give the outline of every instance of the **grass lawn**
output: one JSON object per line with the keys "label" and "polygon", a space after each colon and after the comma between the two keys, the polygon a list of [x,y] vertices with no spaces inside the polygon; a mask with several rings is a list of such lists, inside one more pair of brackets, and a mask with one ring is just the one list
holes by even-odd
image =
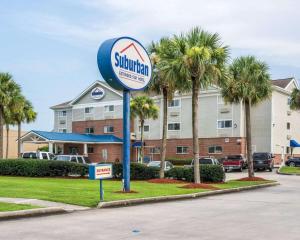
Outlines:
{"label": "grass lawn", "polygon": [[285,167],[281,167],[279,170],[280,173],[297,174],[300,174],[300,167],[293,167],[283,166]]}
{"label": "grass lawn", "polygon": [[[95,181],[84,179],[43,178],[14,177],[0,176],[0,197],[8,197],[31,198],[60,202],[84,206],[95,207],[99,201],[99,181]],[[103,184],[104,186],[104,197],[105,201],[109,201],[125,199],[160,196],[171,195],[175,195],[208,191],[204,189],[190,189],[178,188],[184,184],[161,184],[149,183],[145,181],[131,181],[131,190],[137,191],[139,193],[128,193],[126,194],[114,192],[122,190],[122,185],[121,181],[111,180],[105,180]],[[252,182],[230,181],[224,184],[212,184],[215,186],[223,189],[228,188],[233,188],[243,186],[256,185],[266,182]]]}
{"label": "grass lawn", "polygon": [[40,208],[37,206],[35,206],[27,204],[18,204],[10,203],[0,202],[0,212],[12,211],[23,210],[29,209]]}

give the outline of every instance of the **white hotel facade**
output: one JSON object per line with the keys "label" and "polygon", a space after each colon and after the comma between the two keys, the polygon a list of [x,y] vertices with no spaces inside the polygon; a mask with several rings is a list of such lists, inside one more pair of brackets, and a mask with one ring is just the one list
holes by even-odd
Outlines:
{"label": "white hotel facade", "polygon": [[[54,131],[68,133],[82,133],[100,135],[114,135],[122,139],[122,94],[108,86],[105,82],[96,81],[71,101],[51,107],[54,112]],[[289,100],[292,89],[298,88],[297,81],[293,78],[286,79],[273,80],[273,90],[271,98],[252,108],[251,113],[253,151],[262,152],[270,152],[275,153],[278,164],[282,153],[291,154],[290,140],[300,141],[300,112],[289,110]],[[230,154],[245,154],[246,143],[245,136],[245,129],[244,106],[240,104],[225,104],[218,88],[212,87],[199,93],[199,129],[200,155],[204,156],[211,155],[220,158]],[[192,123],[191,94],[175,94],[174,100],[169,103],[168,112],[168,125],[167,158],[192,158]],[[144,127],[145,137],[146,155],[153,159],[160,159],[160,147],[162,135],[163,113],[162,96],[153,96],[154,101],[160,109],[158,120],[147,120]],[[103,145],[89,144],[87,153],[93,161],[117,161],[122,159],[121,147],[114,145]],[[137,158],[136,146],[140,137],[139,120],[135,118],[132,122],[131,132],[132,140],[131,158],[134,162]],[[82,146],[78,143],[67,143],[59,144],[61,151],[67,154],[77,152],[82,154]],[[103,92],[101,99],[95,99],[92,93],[99,90]],[[292,153],[300,154],[299,150],[295,148]]]}

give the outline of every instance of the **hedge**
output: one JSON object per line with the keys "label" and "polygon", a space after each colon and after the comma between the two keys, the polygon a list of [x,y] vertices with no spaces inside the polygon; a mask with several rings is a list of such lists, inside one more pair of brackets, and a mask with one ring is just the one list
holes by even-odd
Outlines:
{"label": "hedge", "polygon": [[[204,182],[224,182],[225,180],[225,173],[222,166],[218,165],[201,165],[200,167],[200,171],[201,181]],[[191,182],[195,181],[194,180],[194,169],[190,168],[174,167],[174,168],[166,172],[166,177],[167,177],[179,180],[183,180]]]}
{"label": "hedge", "polygon": [[8,159],[6,160],[0,160],[0,175],[20,176],[37,177],[43,177],[50,176],[54,177],[59,176],[67,176],[71,174],[76,175],[85,176],[88,172],[88,166],[84,164],[80,164],[72,162],[63,161],[45,160],[32,160],[16,159],[12,160]]}
{"label": "hedge", "polygon": [[192,159],[166,159],[166,161],[168,161],[172,163],[173,165],[178,166],[191,165]]}
{"label": "hedge", "polygon": [[[159,176],[159,168],[157,167],[147,167],[146,165],[138,163],[131,163],[130,166],[130,178],[133,180],[146,180],[156,178],[160,177]],[[120,179],[124,178],[123,177],[123,168],[122,163],[112,163],[113,165],[113,178]]]}

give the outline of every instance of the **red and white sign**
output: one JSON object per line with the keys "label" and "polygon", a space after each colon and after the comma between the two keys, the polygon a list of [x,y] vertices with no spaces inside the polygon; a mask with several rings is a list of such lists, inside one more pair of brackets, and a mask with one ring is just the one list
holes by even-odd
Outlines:
{"label": "red and white sign", "polygon": [[113,172],[112,164],[99,164],[97,165],[90,165],[89,176],[90,174],[90,179],[96,180],[97,179],[105,179],[112,178]]}

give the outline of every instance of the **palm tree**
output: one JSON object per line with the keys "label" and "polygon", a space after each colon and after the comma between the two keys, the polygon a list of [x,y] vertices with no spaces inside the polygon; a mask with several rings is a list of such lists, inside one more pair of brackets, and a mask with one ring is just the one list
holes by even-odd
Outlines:
{"label": "palm tree", "polygon": [[166,38],[162,38],[159,42],[156,43],[152,42],[149,48],[150,56],[153,66],[153,70],[154,68],[152,79],[149,85],[147,90],[153,92],[157,94],[163,94],[163,124],[161,146],[161,161],[160,174],[160,178],[164,178],[164,170],[166,154],[167,136],[167,129],[168,107],[168,101],[172,99],[174,95],[174,92],[178,89],[176,85],[176,79],[172,78],[170,75],[166,75],[164,70],[168,63],[168,62],[162,60],[163,56],[168,50],[169,52],[170,40]]}
{"label": "palm tree", "polygon": [[10,106],[9,107],[5,107],[4,110],[3,118],[6,129],[6,146],[5,153],[6,151],[5,158],[8,159],[9,147],[9,137],[10,125],[14,125],[15,122],[14,121],[12,117],[12,110]]}
{"label": "palm tree", "polygon": [[3,158],[3,136],[4,116],[4,112],[6,107],[8,107],[13,98],[20,92],[20,88],[18,84],[15,83],[12,77],[9,73],[0,73],[0,158]]}
{"label": "palm tree", "polygon": [[[30,101],[26,100],[24,96],[20,95],[15,98],[18,105],[17,110],[14,112],[13,117],[14,122],[18,125],[18,139],[22,138],[21,137],[21,124],[22,122],[29,123],[34,122],[37,116],[37,113],[35,112],[33,107]],[[21,157],[21,143],[22,142],[18,141],[18,157]]]}
{"label": "palm tree", "polygon": [[300,108],[300,90],[298,88],[294,88],[291,94],[290,103],[290,108],[293,110],[299,110]]}
{"label": "palm tree", "polygon": [[220,84],[225,78],[225,65],[228,55],[228,47],[223,45],[219,36],[217,33],[212,34],[197,27],[186,34],[177,35],[176,34],[172,40],[171,51],[162,58],[170,64],[165,71],[171,73],[176,72],[181,80],[181,85],[185,86],[187,91],[192,89],[192,118],[193,140],[194,173],[194,179],[195,183],[200,183],[199,146],[199,135],[198,131],[199,119],[198,115],[199,109],[198,105],[199,103],[199,93],[200,89],[205,89],[213,84]]}
{"label": "palm tree", "polygon": [[225,102],[234,103],[240,103],[244,104],[245,108],[246,137],[247,145],[247,151],[248,173],[249,177],[253,177],[254,175],[252,155],[251,126],[251,106],[258,104],[264,100],[270,97],[272,90],[272,85],[270,80],[269,69],[266,63],[258,60],[253,56],[246,56],[237,58],[233,61],[229,68],[229,73],[231,78],[223,87],[222,92]]}
{"label": "palm tree", "polygon": [[150,98],[146,96],[137,96],[131,100],[130,105],[131,117],[133,118],[138,117],[140,122],[141,136],[141,148],[140,155],[141,161],[143,161],[144,153],[144,142],[143,138],[144,132],[144,128],[145,120],[148,119],[157,119],[158,117],[158,112],[159,112],[158,108],[154,103],[154,101]]}

